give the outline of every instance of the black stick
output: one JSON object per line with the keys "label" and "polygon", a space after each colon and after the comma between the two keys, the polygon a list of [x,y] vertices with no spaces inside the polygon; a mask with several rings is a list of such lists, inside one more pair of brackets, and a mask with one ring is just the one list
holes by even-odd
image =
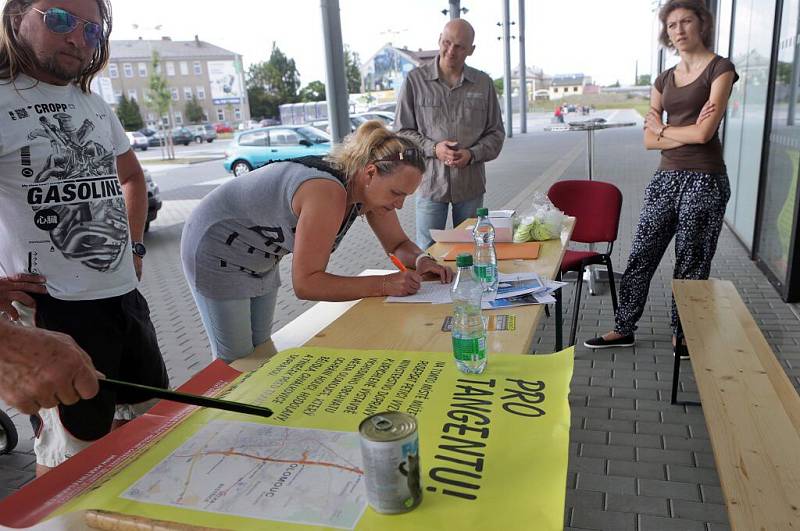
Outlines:
{"label": "black stick", "polygon": [[218,409],[264,417],[270,417],[274,412],[268,408],[203,396],[174,391],[106,378],[98,380],[102,388],[109,390],[122,391],[136,391],[152,398],[158,398],[198,406]]}

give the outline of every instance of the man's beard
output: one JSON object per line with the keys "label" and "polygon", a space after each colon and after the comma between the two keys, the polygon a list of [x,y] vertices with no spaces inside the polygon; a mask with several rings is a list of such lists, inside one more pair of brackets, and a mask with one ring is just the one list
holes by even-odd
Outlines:
{"label": "man's beard", "polygon": [[82,74],[86,68],[86,61],[81,61],[81,65],[71,68],[59,63],[58,56],[54,55],[41,60],[36,54],[28,42],[21,36],[20,43],[27,51],[33,62],[36,69],[64,82],[68,83],[76,81]]}

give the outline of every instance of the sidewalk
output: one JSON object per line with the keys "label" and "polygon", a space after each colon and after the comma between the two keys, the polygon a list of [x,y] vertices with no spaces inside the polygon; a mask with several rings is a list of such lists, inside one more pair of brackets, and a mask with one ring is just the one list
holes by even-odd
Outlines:
{"label": "sidewalk", "polygon": [[[671,333],[669,328],[670,284],[674,251],[671,246],[651,285],[650,298],[637,334],[637,346],[632,349],[611,349],[594,352],[577,346],[571,397],[572,422],[565,522],[566,529],[647,530],[714,530],[729,529],[701,407],[669,406],[672,364]],[[171,195],[147,237],[148,253],[142,290],[148,300],[173,384],[181,384],[209,361],[208,343],[179,264],[178,243],[184,219],[209,187],[194,186]],[[491,208],[513,207],[523,211],[535,191],[545,191],[554,180],[586,177],[586,133],[549,133],[533,131],[508,140],[500,159],[489,164],[486,205]],[[791,306],[783,303],[730,231],[724,228],[711,275],[733,281],[796,387],[800,387],[800,321]],[[620,232],[613,256],[615,269],[623,271],[644,190],[658,162],[658,155],[641,148],[641,128],[632,127],[598,132],[595,137],[595,178],[612,182],[621,188],[624,198]],[[329,270],[353,275],[367,268],[387,268],[386,258],[366,224],[358,220],[334,255]],[[21,432],[19,449],[9,456],[0,456],[0,498],[29,481],[33,474],[32,435],[26,418],[9,410]],[[611,328],[614,319],[609,295],[584,296],[577,343]],[[314,304],[297,300],[291,290],[288,259],[280,270],[284,280],[276,312],[275,331]],[[537,335],[536,352],[553,352],[553,318],[543,320]],[[413,200],[400,212],[401,222],[410,235],[414,232]],[[685,399],[691,399],[695,390],[686,365],[682,383]],[[609,111],[607,117],[616,112],[615,120],[626,121],[639,116],[629,111]],[[570,311],[571,285],[564,294],[566,316]]]}

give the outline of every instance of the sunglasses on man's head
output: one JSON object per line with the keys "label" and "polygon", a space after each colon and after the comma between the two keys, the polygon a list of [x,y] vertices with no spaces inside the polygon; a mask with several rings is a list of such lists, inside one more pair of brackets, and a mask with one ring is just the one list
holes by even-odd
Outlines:
{"label": "sunglasses on man's head", "polygon": [[59,7],[51,7],[44,12],[32,6],[33,10],[43,15],[44,22],[47,28],[54,33],[61,34],[66,34],[70,33],[76,29],[79,22],[83,22],[83,33],[84,39],[87,45],[92,48],[97,48],[103,39],[103,31],[101,25],[87,20],[77,16]]}
{"label": "sunglasses on man's head", "polygon": [[394,162],[403,161],[412,164],[416,164],[420,162],[424,163],[424,159],[419,149],[415,148],[407,148],[402,151],[393,154],[387,157],[376,160],[375,162]]}

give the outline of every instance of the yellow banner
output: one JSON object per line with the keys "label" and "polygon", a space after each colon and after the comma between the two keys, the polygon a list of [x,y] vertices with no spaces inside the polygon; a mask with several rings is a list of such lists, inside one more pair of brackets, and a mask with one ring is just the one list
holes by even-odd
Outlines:
{"label": "yellow banner", "polygon": [[[266,519],[270,530],[342,529],[370,530],[473,529],[562,529],[570,422],[568,395],[573,363],[573,349],[550,355],[490,355],[488,367],[481,376],[458,372],[450,354],[301,348],[281,352],[257,371],[242,376],[225,398],[270,407],[276,413],[269,419],[213,410],[199,410],[105,483],[62,508],[59,513],[82,509],[98,509],[201,526],[237,529],[264,529]],[[357,427],[366,415],[389,410],[402,410],[418,416],[423,501],[417,509],[401,515],[380,515],[367,506]]]}

